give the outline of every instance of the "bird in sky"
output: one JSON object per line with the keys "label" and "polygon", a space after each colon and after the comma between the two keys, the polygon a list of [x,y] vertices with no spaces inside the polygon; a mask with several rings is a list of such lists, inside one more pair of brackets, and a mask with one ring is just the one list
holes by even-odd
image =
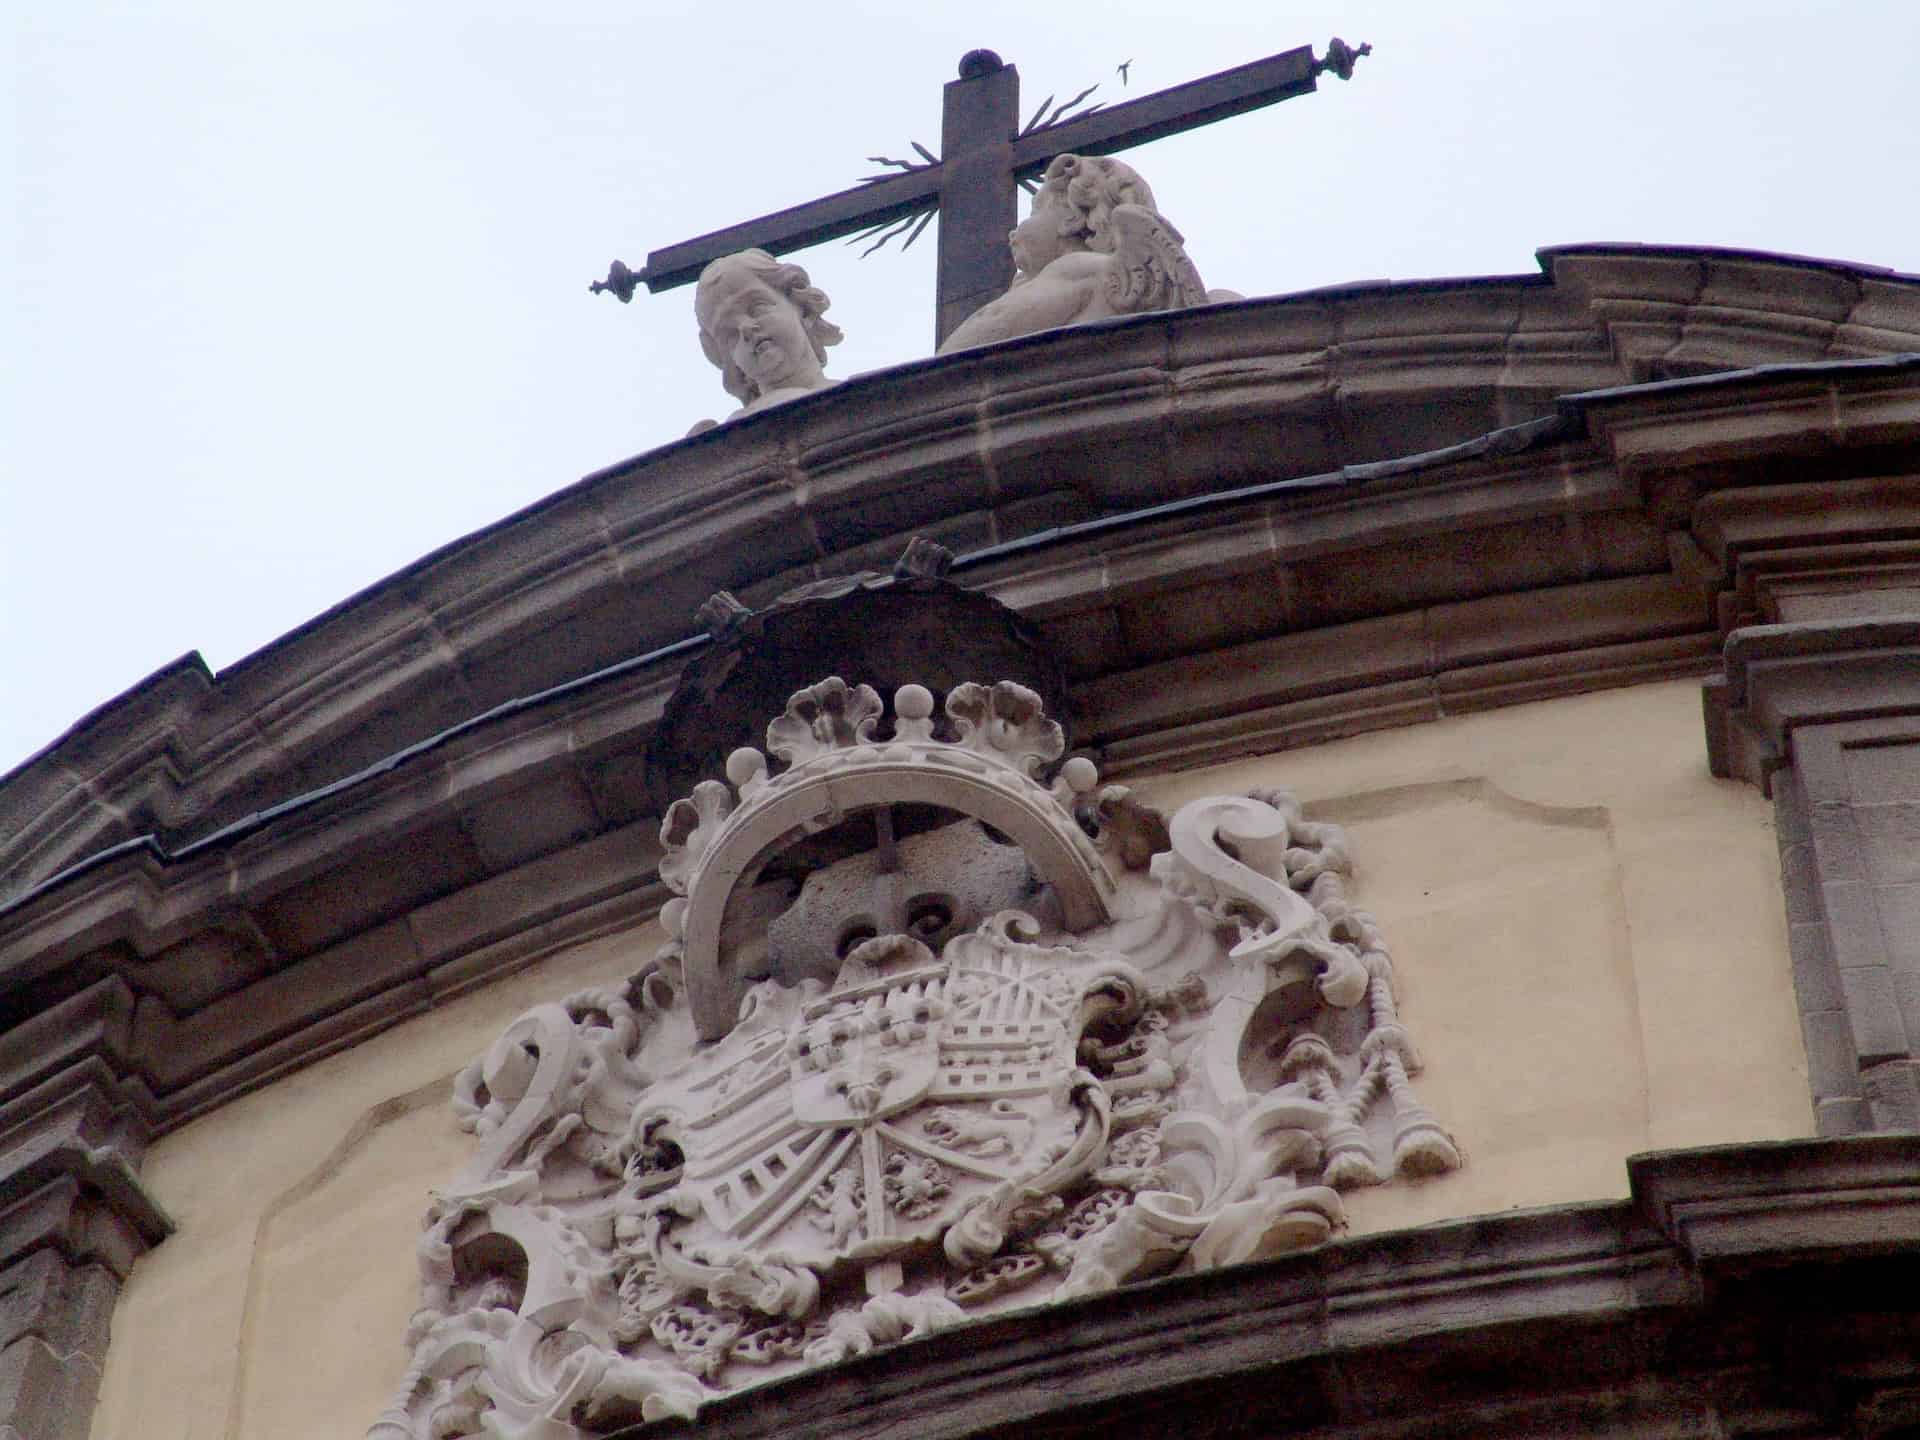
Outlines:
{"label": "bird in sky", "polygon": [[1123,88],[1128,84],[1128,71],[1134,60],[1130,59],[1117,66],[1117,72],[1122,80]]}

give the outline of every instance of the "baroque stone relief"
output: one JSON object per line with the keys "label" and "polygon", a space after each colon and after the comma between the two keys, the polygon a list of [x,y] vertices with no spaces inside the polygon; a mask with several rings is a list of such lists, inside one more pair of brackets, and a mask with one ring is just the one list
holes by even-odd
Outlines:
{"label": "baroque stone relief", "polygon": [[988,344],[1043,330],[1121,316],[1243,299],[1236,291],[1208,291],[1185,249],[1184,235],[1159,211],[1148,184],[1131,166],[1112,158],[1061,154],[1050,161],[1027,218],[1008,235],[1017,273],[1009,290],[962,321],[940,346],[941,353]]}
{"label": "baroque stone relief", "polygon": [[[824,372],[827,347],[841,342],[844,333],[823,315],[832,302],[800,266],[779,260],[764,250],[748,249],[711,262],[700,275],[695,294],[695,311],[703,354],[721,371],[723,388],[742,404],[728,419],[835,384]],[[717,422],[704,419],[691,428],[692,435],[714,427]]]}
{"label": "baroque stone relief", "polygon": [[413,1364],[373,1440],[565,1440],[697,1410],[705,1400],[1011,1308],[1061,1302],[1176,1270],[1205,1270],[1318,1244],[1344,1225],[1340,1190],[1456,1169],[1460,1153],[1411,1085],[1420,1061],[1395,1008],[1391,962],[1374,922],[1346,898],[1350,859],[1339,827],[1309,822],[1286,791],[1200,798],[1165,819],[1065,749],[1037,694],[1014,683],[898,688],[890,708],[871,687],[829,678],[795,693],[760,749],[742,748],[663,817],[666,946],[628,980],[529,1010],[457,1079],[454,1109],[479,1142],[470,1164],[432,1200],[420,1248],[423,1303],[408,1332]]}

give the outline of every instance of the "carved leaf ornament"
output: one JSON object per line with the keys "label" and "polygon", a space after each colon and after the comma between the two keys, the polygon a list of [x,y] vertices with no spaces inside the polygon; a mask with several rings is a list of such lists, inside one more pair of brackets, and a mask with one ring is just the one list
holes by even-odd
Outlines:
{"label": "carved leaf ornament", "polygon": [[[1089,1295],[1173,1269],[1211,1269],[1318,1244],[1345,1224],[1339,1189],[1457,1168],[1459,1151],[1411,1086],[1420,1064],[1394,1006],[1391,963],[1372,920],[1345,900],[1346,840],[1280,792],[1198,799],[1166,821],[1080,758],[1060,761],[1063,736],[1034,693],[1012,683],[955,685],[940,708],[923,686],[902,686],[888,708],[872,688],[831,677],[798,692],[768,727],[766,752],[743,748],[662,817],[665,948],[629,981],[530,1009],[457,1079],[454,1110],[479,1141],[471,1162],[431,1203],[421,1244],[422,1306],[408,1330],[413,1361],[373,1440],[566,1440],[694,1411],[708,1398],[946,1328],[998,1309]],[[833,926],[842,900],[863,918],[843,935],[830,978],[786,968],[797,928]],[[900,897],[928,856],[947,867],[934,920]],[[819,848],[814,836],[871,835],[871,854]],[[965,912],[980,894],[1015,901],[989,913]]]}

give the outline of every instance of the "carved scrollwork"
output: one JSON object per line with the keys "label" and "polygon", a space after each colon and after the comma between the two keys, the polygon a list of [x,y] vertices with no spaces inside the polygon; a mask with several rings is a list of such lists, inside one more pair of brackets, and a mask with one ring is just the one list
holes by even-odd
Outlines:
{"label": "carved scrollwork", "polygon": [[[1061,753],[1059,732],[1021,686],[956,685],[946,703],[953,739],[937,736],[932,694],[915,685],[896,691],[891,736],[873,690],[831,678],[801,692],[769,729],[769,752],[743,751],[666,815],[664,872],[681,893],[661,916],[673,940],[664,961],[618,986],[589,988],[524,1013],[455,1082],[454,1111],[477,1140],[472,1162],[435,1198],[419,1248],[423,1305],[408,1333],[414,1359],[400,1393],[372,1432],[380,1440],[566,1440],[695,1410],[705,1399],[1018,1305],[1083,1296],[1170,1271],[1242,1263],[1321,1242],[1345,1223],[1339,1188],[1455,1168],[1459,1149],[1412,1088],[1421,1061],[1394,1000],[1391,963],[1374,920],[1347,900],[1347,841],[1280,792],[1194,801],[1168,821],[1079,758],[1040,778]],[[866,829],[884,860],[834,849],[778,914],[750,879],[779,835],[807,837],[845,812],[849,795],[881,805],[980,804],[929,838],[902,840],[878,817]],[[812,945],[808,926],[826,933],[826,967],[752,980],[712,1034],[679,998],[672,961],[684,952],[688,992],[726,942],[774,963],[773,947]],[[911,872],[930,855],[989,869],[1023,905],[955,916],[970,876]],[[1102,904],[1073,910],[1061,893],[1074,875]]]}
{"label": "carved scrollwork", "polygon": [[951,688],[944,709],[956,726],[956,744],[1006,764],[1026,775],[1037,776],[1042,766],[1060,757],[1064,749],[1064,736],[1059,724],[1045,716],[1040,697],[1029,688],[1004,680],[990,687],[971,682]]}
{"label": "carved scrollwork", "polygon": [[883,710],[880,698],[870,685],[849,686],[838,677],[832,677],[793,695],[784,715],[771,722],[767,730],[769,751],[789,765],[797,766],[838,750],[844,750],[870,742]]}

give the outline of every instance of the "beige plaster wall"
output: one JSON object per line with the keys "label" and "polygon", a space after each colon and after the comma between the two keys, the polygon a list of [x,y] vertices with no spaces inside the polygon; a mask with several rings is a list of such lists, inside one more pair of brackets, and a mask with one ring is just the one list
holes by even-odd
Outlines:
{"label": "beige plaster wall", "polygon": [[[1522,706],[1144,782],[1138,788],[1169,808],[1197,795],[1282,783],[1298,791],[1314,816],[1347,825],[1358,865],[1355,897],[1379,917],[1398,966],[1402,1013],[1428,1061],[1419,1092],[1459,1139],[1468,1161],[1460,1174],[1350,1196],[1356,1232],[1505,1209],[1625,1195],[1624,1158],[1641,1150],[1811,1134],[1812,1122],[1791,987],[1770,809],[1753,789],[1706,775],[1697,682],[1680,682]],[[445,1102],[452,1074],[528,1005],[629,972],[658,942],[646,932],[586,944],[247,1097],[161,1141],[144,1174],[181,1229],[135,1270],[117,1315],[94,1436],[170,1440],[332,1440],[364,1434],[403,1370],[402,1329],[416,1302],[412,1251],[427,1190],[457,1169],[469,1149]]]}
{"label": "beige plaster wall", "polygon": [[1417,1091],[1459,1141],[1467,1163],[1456,1175],[1351,1194],[1348,1207],[1354,1233],[1480,1213],[1627,1195],[1624,1158],[1640,1151],[1812,1135],[1813,1120],[1792,984],[1771,807],[1750,785],[1711,778],[1705,767],[1698,682],[1680,681],[1504,709],[1161,778],[1137,788],[1167,810],[1197,796],[1284,784],[1301,797],[1311,817],[1345,825],[1357,867],[1352,896],[1378,918],[1395,962],[1401,1013],[1427,1063]]}
{"label": "beige plaster wall", "polygon": [[142,1178],[177,1222],[178,1232],[141,1261],[121,1296],[92,1436],[105,1440],[358,1440],[390,1398],[405,1368],[402,1331],[419,1300],[413,1257],[428,1190],[455,1174],[470,1153],[471,1138],[458,1129],[448,1104],[453,1076],[528,1007],[630,973],[655,953],[663,936],[650,926],[562,953],[234,1102],[161,1140],[148,1154]]}

